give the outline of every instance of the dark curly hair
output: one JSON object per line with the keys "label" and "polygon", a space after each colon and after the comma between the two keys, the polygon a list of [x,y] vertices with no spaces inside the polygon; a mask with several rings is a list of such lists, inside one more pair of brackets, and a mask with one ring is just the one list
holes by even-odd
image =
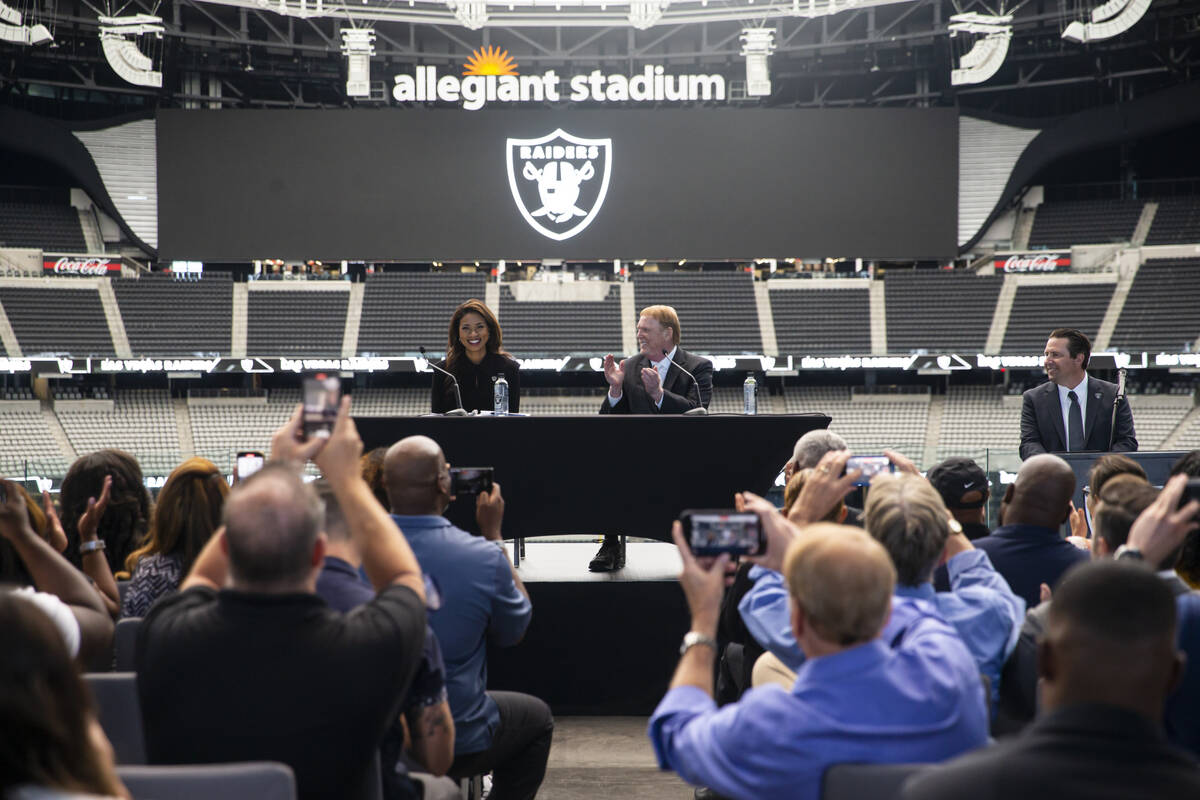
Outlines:
{"label": "dark curly hair", "polygon": [[82,456],[71,465],[62,483],[60,497],[62,522],[68,541],[66,557],[80,567],[78,522],[87,509],[89,498],[100,498],[105,477],[111,475],[113,479],[109,505],[99,523],[97,534],[105,543],[105,554],[114,575],[121,571],[129,554],[144,541],[151,520],[151,499],[145,487],[141,468],[136,459],[126,452],[114,449],[104,449]]}

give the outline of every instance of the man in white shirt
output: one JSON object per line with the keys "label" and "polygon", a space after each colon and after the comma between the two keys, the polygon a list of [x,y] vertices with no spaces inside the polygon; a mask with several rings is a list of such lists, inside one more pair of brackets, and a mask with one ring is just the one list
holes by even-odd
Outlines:
{"label": "man in white shirt", "polygon": [[1115,433],[1112,424],[1112,413],[1118,388],[1115,384],[1089,376],[1086,371],[1091,351],[1091,343],[1083,333],[1075,329],[1059,328],[1051,332],[1044,353],[1044,365],[1049,381],[1024,393],[1022,410],[1020,454],[1023,459],[1046,452],[1102,451],[1130,452],[1138,449],[1131,412],[1127,402],[1121,402],[1117,411]]}

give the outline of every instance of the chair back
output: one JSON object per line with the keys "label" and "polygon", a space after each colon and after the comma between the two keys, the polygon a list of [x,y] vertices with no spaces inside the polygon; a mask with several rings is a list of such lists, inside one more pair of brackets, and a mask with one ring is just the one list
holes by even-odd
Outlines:
{"label": "chair back", "polygon": [[926,764],[838,764],[828,768],[823,777],[821,800],[861,800],[866,797],[875,800],[899,800],[904,783],[908,777],[925,768]]}
{"label": "chair back", "polygon": [[297,800],[296,787],[293,772],[287,765],[275,762],[247,762],[224,764],[163,766],[118,766],[118,775],[135,800],[211,800],[216,797],[225,800]]}
{"label": "chair back", "polygon": [[116,624],[114,635],[114,656],[115,670],[119,672],[134,671],[134,656],[137,636],[142,622],[142,617],[130,617],[121,619]]}
{"label": "chair back", "polygon": [[117,765],[141,765],[146,763],[145,742],[135,673],[129,672],[114,672],[110,673],[88,673],[84,676],[94,697],[98,719],[102,728],[113,746]]}

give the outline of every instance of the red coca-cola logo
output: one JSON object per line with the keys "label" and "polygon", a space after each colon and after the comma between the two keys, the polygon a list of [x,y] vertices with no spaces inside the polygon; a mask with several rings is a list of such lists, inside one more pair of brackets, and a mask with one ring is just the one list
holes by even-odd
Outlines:
{"label": "red coca-cola logo", "polygon": [[1041,253],[1037,254],[1015,254],[1002,261],[997,259],[994,265],[1006,272],[1051,272],[1070,265],[1070,258],[1057,253]]}
{"label": "red coca-cola logo", "polygon": [[55,261],[44,261],[44,272],[50,274],[88,276],[105,276],[111,272],[119,272],[120,264],[105,258],[79,258],[63,257]]}

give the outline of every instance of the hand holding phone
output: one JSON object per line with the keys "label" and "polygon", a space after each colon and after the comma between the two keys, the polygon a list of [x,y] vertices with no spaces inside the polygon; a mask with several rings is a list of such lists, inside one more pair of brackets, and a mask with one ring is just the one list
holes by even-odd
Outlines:
{"label": "hand holding phone", "polygon": [[895,472],[895,467],[887,455],[863,455],[848,457],[846,464],[846,474],[855,470],[861,470],[861,474],[854,482],[854,486],[868,486],[872,478],[878,474]]}
{"label": "hand holding phone", "polygon": [[237,481],[244,481],[261,469],[265,464],[265,454],[255,451],[243,451],[237,453],[236,457],[235,472],[235,477]]}
{"label": "hand holding phone", "polygon": [[323,373],[303,377],[303,406],[301,430],[303,440],[310,440],[314,438],[327,438],[331,435],[341,401],[341,382],[339,376]]}
{"label": "hand holding phone", "polygon": [[490,467],[451,468],[451,495],[477,495],[491,492],[493,484],[493,477],[494,469]]}
{"label": "hand holding phone", "polygon": [[733,555],[759,555],[766,550],[766,541],[758,514],[751,512],[741,512],[731,509],[723,510],[719,509],[697,510],[690,509],[682,512],[680,518],[684,535],[693,554],[697,556],[708,556],[726,553]]}

